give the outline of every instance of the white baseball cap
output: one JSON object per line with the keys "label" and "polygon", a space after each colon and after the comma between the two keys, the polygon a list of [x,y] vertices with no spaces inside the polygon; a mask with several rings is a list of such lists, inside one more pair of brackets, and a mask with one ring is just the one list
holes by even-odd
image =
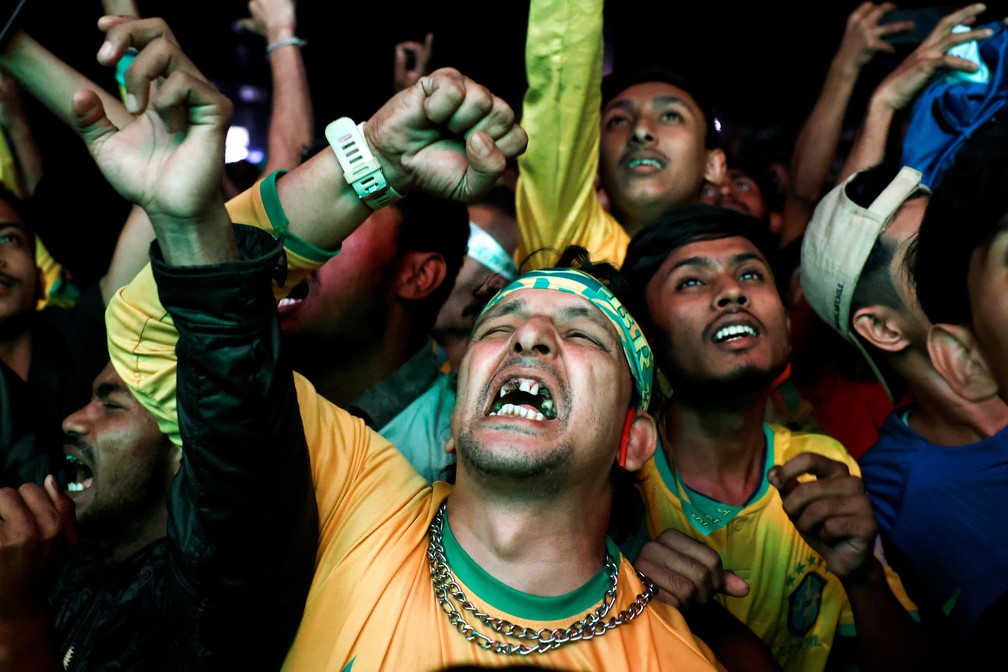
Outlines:
{"label": "white baseball cap", "polygon": [[850,311],[854,292],[870,252],[886,226],[904,202],[918,192],[931,193],[921,182],[922,172],[905,165],[867,209],[853,202],[846,193],[846,187],[859,173],[854,174],[828,192],[819,202],[803,236],[799,277],[803,292],[809,305],[816,314],[856,347],[865,357],[889,396],[893,399],[891,387],[877,363],[852,331]]}

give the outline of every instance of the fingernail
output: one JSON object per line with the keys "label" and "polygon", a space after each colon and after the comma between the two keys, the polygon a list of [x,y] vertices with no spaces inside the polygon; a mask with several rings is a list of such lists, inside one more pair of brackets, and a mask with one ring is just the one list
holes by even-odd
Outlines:
{"label": "fingernail", "polygon": [[112,46],[110,42],[106,41],[102,45],[98,53],[98,59],[104,60],[110,57],[112,52]]}
{"label": "fingernail", "polygon": [[45,483],[48,487],[57,492],[63,492],[63,487],[57,480],[54,475],[50,474],[45,477]]}
{"label": "fingernail", "polygon": [[128,111],[132,114],[135,114],[139,108],[139,104],[137,99],[134,94],[127,94],[125,103]]}
{"label": "fingernail", "polygon": [[488,156],[492,148],[492,144],[487,136],[483,134],[477,134],[473,136],[473,144],[478,156]]}

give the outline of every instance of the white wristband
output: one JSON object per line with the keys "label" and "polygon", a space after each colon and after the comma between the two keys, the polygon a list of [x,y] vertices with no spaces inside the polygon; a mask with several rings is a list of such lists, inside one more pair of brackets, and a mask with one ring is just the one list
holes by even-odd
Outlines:
{"label": "white wristband", "polygon": [[325,130],[325,135],[342,167],[346,181],[353,187],[361,201],[376,210],[388,204],[403,199],[402,195],[397,192],[388,184],[380,165],[371,152],[363,135],[363,124],[357,125],[346,116],[329,123]]}
{"label": "white wristband", "polygon": [[267,45],[265,51],[269,53],[279,48],[287,46],[295,46],[299,48],[303,47],[307,45],[307,41],[296,36],[294,36]]}

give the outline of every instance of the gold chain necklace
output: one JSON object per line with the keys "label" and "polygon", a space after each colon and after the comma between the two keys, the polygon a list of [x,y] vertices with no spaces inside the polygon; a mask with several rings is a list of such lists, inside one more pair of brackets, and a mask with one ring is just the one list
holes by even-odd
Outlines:
{"label": "gold chain necklace", "polygon": [[[604,560],[610,582],[602,604],[593,612],[563,629],[533,629],[517,625],[481,612],[469,601],[454,579],[446,558],[443,545],[443,529],[446,505],[443,501],[429,527],[429,544],[427,554],[434,592],[449,621],[467,640],[495,653],[525,655],[532,653],[545,653],[564,644],[600,636],[620,625],[631,621],[641,614],[656,592],[655,584],[641,572],[636,573],[646,588],[629,607],[614,617],[604,620],[615,601],[618,578],[618,569],[612,555],[607,552]],[[536,642],[535,646],[497,641],[473,629],[454,605],[453,600],[465,611],[470,612],[484,624],[500,634],[517,639]]]}

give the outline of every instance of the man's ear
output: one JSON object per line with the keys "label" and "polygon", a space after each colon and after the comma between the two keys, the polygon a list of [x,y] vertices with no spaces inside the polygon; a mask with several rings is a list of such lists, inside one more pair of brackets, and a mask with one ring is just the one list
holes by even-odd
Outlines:
{"label": "man's ear", "polygon": [[433,252],[409,251],[402,256],[398,281],[397,296],[402,299],[417,300],[425,298],[437,289],[445,279],[447,273],[446,262],[441,253]]}
{"label": "man's ear", "polygon": [[927,338],[929,356],[934,367],[954,392],[968,401],[979,402],[997,395],[998,386],[977,346],[976,340],[971,329],[962,325],[936,324],[931,326]]}
{"label": "man's ear", "polygon": [[707,150],[707,158],[704,175],[704,179],[716,185],[721,183],[726,174],[727,168],[727,159],[724,151],[719,148]]}
{"label": "man's ear", "polygon": [[781,213],[777,212],[771,212],[768,217],[768,223],[770,232],[776,236],[779,236],[781,232],[783,224],[783,217]]}
{"label": "man's ear", "polygon": [[633,472],[638,471],[653,455],[656,449],[658,435],[655,420],[648,413],[638,413],[631,423],[627,447],[626,463],[624,468],[628,471]]}
{"label": "man's ear", "polygon": [[910,343],[898,325],[894,311],[883,306],[873,306],[860,309],[855,312],[853,319],[853,329],[874,346],[881,350],[892,353],[899,352],[909,347]]}

